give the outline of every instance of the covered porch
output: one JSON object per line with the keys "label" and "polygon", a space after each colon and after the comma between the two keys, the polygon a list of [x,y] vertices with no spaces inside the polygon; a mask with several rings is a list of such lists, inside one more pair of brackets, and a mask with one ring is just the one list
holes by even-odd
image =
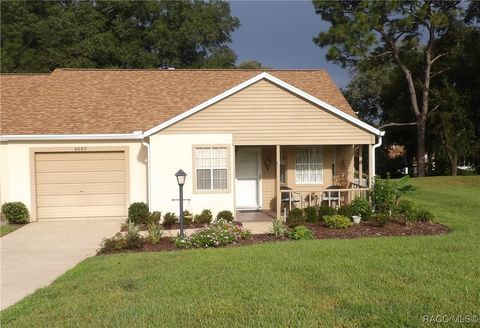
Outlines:
{"label": "covered porch", "polygon": [[245,222],[270,221],[275,218],[285,218],[292,208],[301,208],[324,205],[335,207],[350,203],[355,197],[365,197],[371,185],[374,173],[373,166],[373,150],[371,144],[356,145],[352,144],[344,145],[248,145],[235,146],[235,180],[235,199],[236,221]]}

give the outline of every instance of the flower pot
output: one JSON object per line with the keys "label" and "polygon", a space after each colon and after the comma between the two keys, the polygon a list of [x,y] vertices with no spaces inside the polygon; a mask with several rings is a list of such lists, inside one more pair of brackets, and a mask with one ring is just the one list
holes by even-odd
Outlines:
{"label": "flower pot", "polygon": [[361,216],[357,215],[353,215],[355,216],[352,216],[353,221],[355,224],[359,224],[361,220]]}

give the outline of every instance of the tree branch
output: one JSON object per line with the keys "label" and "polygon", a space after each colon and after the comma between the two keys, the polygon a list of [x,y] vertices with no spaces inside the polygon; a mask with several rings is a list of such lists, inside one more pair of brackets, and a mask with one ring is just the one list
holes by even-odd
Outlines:
{"label": "tree branch", "polygon": [[451,67],[447,67],[449,68],[446,68],[437,72],[431,74],[430,78],[432,79],[437,76],[451,69]]}
{"label": "tree branch", "polygon": [[432,64],[439,59],[444,56],[448,54],[449,54],[450,51],[448,51],[443,53],[442,53],[438,55],[431,60],[431,64]]}
{"label": "tree branch", "polygon": [[417,125],[417,123],[415,122],[410,122],[408,123],[388,123],[383,125],[378,128],[379,129],[381,129],[392,126],[410,126]]}

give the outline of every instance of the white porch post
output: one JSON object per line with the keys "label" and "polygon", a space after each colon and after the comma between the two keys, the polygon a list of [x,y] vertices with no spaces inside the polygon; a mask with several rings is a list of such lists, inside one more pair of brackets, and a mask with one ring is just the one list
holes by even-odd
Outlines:
{"label": "white porch post", "polygon": [[359,168],[358,172],[359,178],[359,185],[362,186],[363,168],[363,145],[359,145],[359,158],[358,156],[359,164]]}
{"label": "white porch post", "polygon": [[276,179],[275,183],[276,191],[276,217],[277,219],[281,217],[281,202],[280,181],[280,162],[281,158],[280,153],[280,145],[276,145]]}
{"label": "white porch post", "polygon": [[375,173],[375,160],[374,151],[372,145],[370,145],[368,146],[369,158],[369,181],[368,185],[370,189],[373,185],[373,181]]}

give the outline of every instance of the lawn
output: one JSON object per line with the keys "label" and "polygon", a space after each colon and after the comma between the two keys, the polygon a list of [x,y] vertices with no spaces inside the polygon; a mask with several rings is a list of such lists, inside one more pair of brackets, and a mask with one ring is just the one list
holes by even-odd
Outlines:
{"label": "lawn", "polygon": [[[412,327],[433,325],[422,321],[424,315],[446,318],[468,320],[466,316],[480,316],[480,177],[441,177],[416,179],[411,182],[418,187],[417,194],[408,198],[429,209],[438,217],[438,221],[451,227],[452,232],[447,235],[415,237],[390,237],[343,240],[317,240],[266,244],[234,248],[152,253],[132,253],[89,258],[59,278],[52,284],[2,312],[2,327],[67,326],[104,327],[132,327],[136,326],[167,327],[240,327],[251,326],[274,327],[297,326],[326,327]],[[451,322],[438,325],[444,327],[461,325]]]}
{"label": "lawn", "polygon": [[0,237],[1,237],[14,231],[23,226],[24,225],[16,224],[11,224],[8,223],[0,225]]}

